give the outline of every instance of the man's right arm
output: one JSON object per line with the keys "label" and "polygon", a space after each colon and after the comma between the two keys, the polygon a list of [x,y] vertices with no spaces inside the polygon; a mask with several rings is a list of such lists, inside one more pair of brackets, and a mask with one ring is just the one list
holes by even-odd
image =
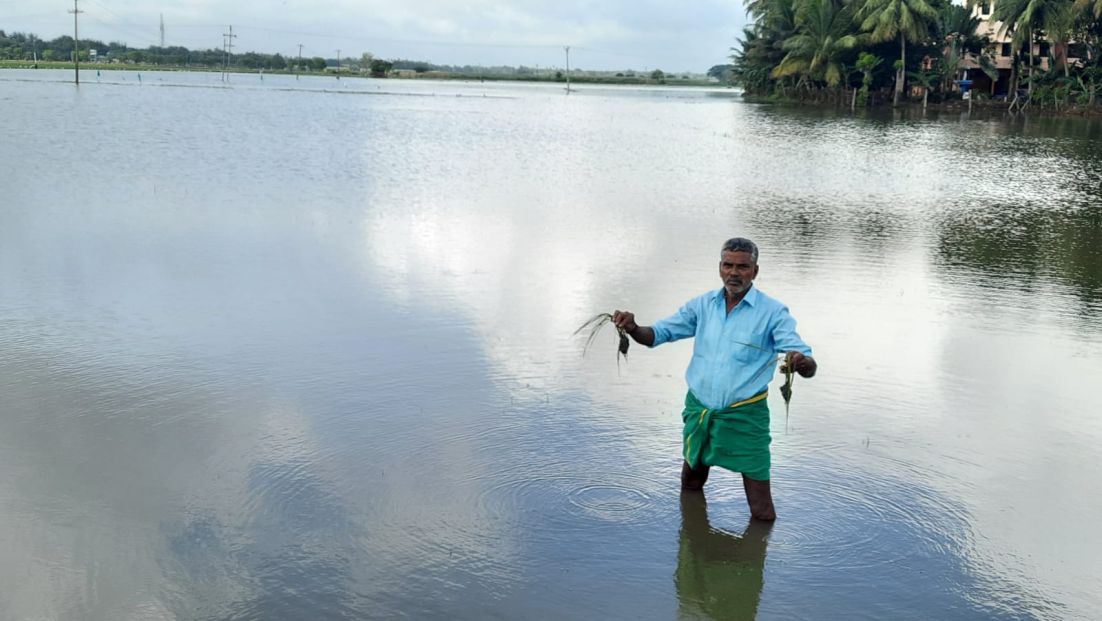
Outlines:
{"label": "man's right arm", "polygon": [[616,310],[612,315],[612,320],[614,325],[629,335],[632,339],[641,344],[650,347],[654,345],[655,339],[655,333],[652,327],[648,326],[641,326],[636,323],[634,314],[628,311],[624,311]]}

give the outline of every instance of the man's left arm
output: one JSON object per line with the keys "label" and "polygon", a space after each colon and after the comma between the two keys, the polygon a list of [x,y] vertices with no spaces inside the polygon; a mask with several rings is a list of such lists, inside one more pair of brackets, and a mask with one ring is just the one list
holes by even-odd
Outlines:
{"label": "man's left arm", "polygon": [[[812,378],[817,373],[817,363],[813,357],[811,349],[802,339],[796,331],[796,322],[786,307],[782,307],[778,312],[773,325],[772,334],[776,352],[787,354],[795,372],[806,378]],[[786,369],[786,365],[782,365],[781,369],[783,373]]]}

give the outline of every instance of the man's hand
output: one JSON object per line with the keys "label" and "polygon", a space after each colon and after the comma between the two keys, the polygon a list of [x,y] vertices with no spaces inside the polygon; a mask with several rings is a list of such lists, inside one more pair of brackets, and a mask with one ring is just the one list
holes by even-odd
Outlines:
{"label": "man's hand", "polygon": [[[797,351],[786,352],[787,359],[791,362],[794,371],[803,377],[808,378],[813,377],[817,370],[817,364],[812,357],[804,355]],[[787,365],[782,365],[780,369],[782,373],[787,371]]]}
{"label": "man's hand", "polygon": [[633,312],[616,310],[612,314],[612,323],[618,328],[629,334],[635,331],[638,327]]}

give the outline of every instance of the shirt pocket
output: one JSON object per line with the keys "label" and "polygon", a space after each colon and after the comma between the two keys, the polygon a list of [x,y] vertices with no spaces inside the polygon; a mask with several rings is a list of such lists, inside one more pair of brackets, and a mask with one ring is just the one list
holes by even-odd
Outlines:
{"label": "shirt pocket", "polygon": [[767,348],[766,336],[763,332],[750,329],[733,330],[728,337],[731,356],[734,361],[740,363],[748,363],[760,360],[771,355],[771,351]]}

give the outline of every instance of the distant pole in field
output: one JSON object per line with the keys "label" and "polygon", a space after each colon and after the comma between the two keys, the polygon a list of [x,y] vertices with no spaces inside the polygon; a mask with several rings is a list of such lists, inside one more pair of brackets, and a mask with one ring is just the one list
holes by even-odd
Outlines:
{"label": "distant pole in field", "polygon": [[340,76],[340,64],[341,50],[339,49],[337,50],[336,69],[336,76],[338,80]]}
{"label": "distant pole in field", "polygon": [[224,33],[224,69],[222,78],[225,82],[228,77],[228,70],[232,53],[233,44],[232,40],[238,36],[233,34],[232,25],[228,25],[228,33]]}
{"label": "distant pole in field", "polygon": [[78,14],[82,12],[77,7],[78,0],[74,0],[74,9],[68,11],[74,15],[74,45],[73,56],[75,72],[75,84],[79,87],[79,47],[78,24]]}
{"label": "distant pole in field", "polygon": [[566,57],[566,90],[568,94],[570,91],[570,71],[569,56],[570,46],[564,46]]}
{"label": "distant pole in field", "polygon": [[164,25],[163,12],[160,15],[160,47],[163,49],[165,46],[165,29]]}
{"label": "distant pole in field", "polygon": [[296,80],[297,80],[301,71],[302,60],[302,56],[303,44],[299,43],[298,46],[298,62],[296,66]]}

